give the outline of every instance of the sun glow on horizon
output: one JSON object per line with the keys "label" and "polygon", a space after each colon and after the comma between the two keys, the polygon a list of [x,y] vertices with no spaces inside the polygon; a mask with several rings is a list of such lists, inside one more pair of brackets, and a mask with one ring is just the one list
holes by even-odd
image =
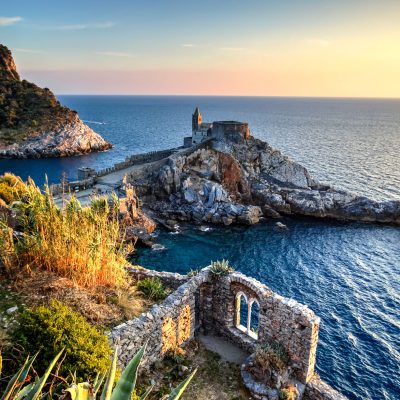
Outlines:
{"label": "sun glow on horizon", "polygon": [[[381,4],[368,0],[306,2],[288,1],[279,5],[274,2],[253,0],[246,4],[234,2],[216,5],[209,0],[205,0],[194,18],[190,2],[174,0],[166,4],[149,5],[136,2],[136,8],[128,2],[120,1],[114,6],[101,3],[90,18],[76,20],[67,9],[61,20],[59,9],[51,24],[41,19],[27,2],[24,8],[8,4],[9,11],[0,17],[2,40],[13,52],[22,76],[44,86],[50,86],[56,93],[83,94],[145,94],[290,96],[345,97],[400,97],[400,2],[388,0]],[[54,7],[47,10],[48,15],[57,12]],[[83,15],[89,5],[84,2]]]}

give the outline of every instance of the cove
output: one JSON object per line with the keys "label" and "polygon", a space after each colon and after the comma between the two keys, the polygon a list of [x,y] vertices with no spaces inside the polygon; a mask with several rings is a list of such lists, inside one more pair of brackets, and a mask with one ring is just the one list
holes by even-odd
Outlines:
{"label": "cove", "polygon": [[160,230],[157,241],[165,250],[138,249],[131,261],[146,268],[183,273],[208,265],[210,261],[225,258],[238,270],[259,280],[275,291],[309,306],[321,319],[320,339],[317,355],[317,370],[323,379],[352,399],[395,399],[400,389],[398,374],[400,351],[400,320],[398,313],[400,306],[400,284],[398,278],[400,271],[400,230],[396,227],[373,224],[299,218],[286,218],[282,220],[290,230],[283,232],[275,231],[275,221],[268,221],[252,227],[239,227],[217,228],[204,232],[195,226],[182,226],[179,235]]}

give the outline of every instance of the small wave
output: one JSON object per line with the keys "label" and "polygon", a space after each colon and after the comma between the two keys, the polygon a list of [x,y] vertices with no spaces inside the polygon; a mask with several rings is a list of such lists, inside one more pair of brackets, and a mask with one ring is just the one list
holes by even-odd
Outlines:
{"label": "small wave", "polygon": [[95,121],[87,120],[83,120],[83,122],[88,123],[101,125],[105,125],[107,123],[103,122]]}

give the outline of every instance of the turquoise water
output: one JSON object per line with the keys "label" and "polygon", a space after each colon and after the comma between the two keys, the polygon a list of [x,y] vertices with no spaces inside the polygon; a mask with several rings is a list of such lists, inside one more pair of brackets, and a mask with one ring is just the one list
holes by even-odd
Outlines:
{"label": "turquoise water", "polygon": [[139,249],[132,261],[148,268],[185,273],[200,266],[209,265],[210,261],[225,258],[237,269],[256,278],[284,296],[291,297],[309,306],[322,319],[317,357],[317,370],[324,379],[353,399],[399,399],[400,387],[399,369],[400,353],[400,279],[400,228],[368,224],[302,219],[284,219],[289,228],[287,232],[274,231],[274,223],[263,223],[253,227],[218,228],[210,232],[202,232],[197,228],[183,226],[181,234],[176,235],[161,231],[156,241],[166,248],[161,251]]}
{"label": "turquoise water", "polygon": [[[186,226],[178,236],[161,231],[158,240],[167,249],[163,251],[140,250],[135,260],[147,267],[180,272],[207,265],[213,259],[228,258],[236,268],[264,282],[274,290],[308,305],[322,318],[317,366],[321,376],[352,399],[400,399],[400,227],[303,219],[288,219],[289,232],[275,232],[272,223],[265,223],[249,228],[226,228],[204,233]],[[122,160],[131,154],[181,145],[183,137],[190,133],[192,111],[199,104],[206,121],[232,119],[248,121],[254,135],[266,140],[307,167],[320,180],[378,199],[400,199],[400,170],[398,162],[400,139],[400,100],[310,99],[215,97],[60,96],[62,102],[78,111],[82,119],[114,145],[110,152],[62,159],[30,160],[0,160],[0,172],[11,171],[25,178],[30,175],[38,182],[43,182],[46,173],[52,183],[58,181],[64,171],[70,179],[76,178],[76,168],[85,165],[100,169]]]}

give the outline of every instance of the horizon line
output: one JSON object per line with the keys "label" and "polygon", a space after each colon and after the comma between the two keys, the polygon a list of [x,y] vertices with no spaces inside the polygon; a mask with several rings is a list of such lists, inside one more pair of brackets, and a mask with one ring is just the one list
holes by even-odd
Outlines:
{"label": "horizon line", "polygon": [[301,95],[236,95],[226,94],[222,95],[210,94],[146,94],[140,93],[122,94],[116,93],[112,94],[108,93],[55,93],[56,96],[105,96],[103,97],[112,96],[116,96],[127,97],[131,96],[150,97],[241,97],[274,98],[295,98],[302,99],[300,98],[315,99],[368,99],[372,100],[376,99],[381,100],[400,100],[400,96],[398,97],[376,96],[323,96]]}

